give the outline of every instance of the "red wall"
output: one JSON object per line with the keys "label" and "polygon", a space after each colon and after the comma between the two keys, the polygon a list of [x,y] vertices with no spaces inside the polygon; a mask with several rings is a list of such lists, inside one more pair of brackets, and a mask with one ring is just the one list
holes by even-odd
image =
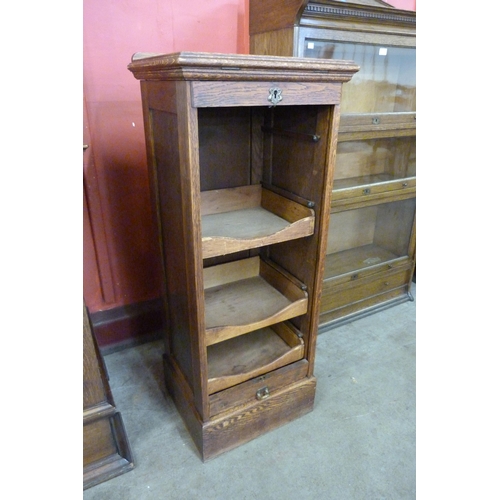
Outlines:
{"label": "red wall", "polygon": [[391,5],[399,9],[416,11],[416,0],[383,0],[385,1]]}
{"label": "red wall", "polygon": [[91,313],[157,298],[159,294],[159,260],[150,206],[139,83],[127,69],[132,55],[136,51],[157,52],[196,51],[249,53],[247,0],[141,0],[85,0],[83,24],[84,102],[84,143],[90,145],[84,154],[84,297]]}
{"label": "red wall", "polygon": [[[126,68],[134,52],[156,52],[199,51],[233,53],[249,53],[248,18],[248,0],[84,0],[83,35],[84,143],[90,145],[84,154],[84,298],[91,314],[96,317],[104,311],[121,310],[122,317],[127,315],[131,305],[156,300],[160,294],[160,266],[150,202],[139,83]],[[114,331],[103,329],[96,333],[100,346],[106,346],[134,334],[120,323]],[[402,9],[415,10],[416,0],[390,0],[390,4]],[[143,320],[136,316],[136,325]]]}

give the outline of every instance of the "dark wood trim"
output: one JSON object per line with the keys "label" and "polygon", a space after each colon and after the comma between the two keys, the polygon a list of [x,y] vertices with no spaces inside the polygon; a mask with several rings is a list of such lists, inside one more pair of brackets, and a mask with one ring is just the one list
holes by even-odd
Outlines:
{"label": "dark wood trim", "polygon": [[116,410],[104,363],[94,335],[86,306],[83,303],[83,488],[86,489],[132,469],[134,465],[128,440],[120,413]]}
{"label": "dark wood trim", "polygon": [[90,318],[97,341],[103,355],[154,340],[160,339],[163,327],[162,318],[162,302],[160,298],[133,304],[118,307],[103,311],[98,311],[90,314]]}
{"label": "dark wood trim", "polygon": [[324,17],[328,19],[335,18],[356,18],[365,21],[379,22],[406,23],[412,25],[416,25],[416,13],[413,11],[408,11],[397,9],[389,5],[379,7],[351,4],[348,3],[344,4],[339,3],[331,5],[323,4],[319,1],[315,2],[313,1],[304,8],[303,17]]}
{"label": "dark wood trim", "polygon": [[[121,414],[118,412],[108,418],[108,420],[114,439],[114,443],[116,447],[116,453],[105,457],[99,461],[91,463],[83,468],[83,489],[85,490],[122,474],[131,470],[135,467],[127,435],[125,431]],[[84,433],[87,428],[84,424]]]}

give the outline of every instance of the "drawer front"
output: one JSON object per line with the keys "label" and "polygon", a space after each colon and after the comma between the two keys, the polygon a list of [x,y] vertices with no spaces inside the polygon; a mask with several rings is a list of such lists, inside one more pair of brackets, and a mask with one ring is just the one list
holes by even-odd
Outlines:
{"label": "drawer front", "polygon": [[347,283],[336,284],[333,282],[324,282],[323,289],[320,308],[320,313],[324,313],[347,305],[388,291],[406,285],[409,281],[411,277],[410,269],[398,270],[400,271],[383,273],[374,277],[368,277],[365,279],[353,280]]}
{"label": "drawer front", "polygon": [[307,360],[301,360],[238,385],[214,394],[209,397],[211,417],[240,405],[262,399],[264,399],[275,391],[285,386],[298,381],[306,377],[309,364]]}
{"label": "drawer front", "polygon": [[241,106],[285,106],[290,105],[339,104],[341,83],[297,82],[263,82],[255,81],[235,83],[231,81],[231,86],[222,81],[192,81],[191,85],[192,89],[192,107],[218,107]]}

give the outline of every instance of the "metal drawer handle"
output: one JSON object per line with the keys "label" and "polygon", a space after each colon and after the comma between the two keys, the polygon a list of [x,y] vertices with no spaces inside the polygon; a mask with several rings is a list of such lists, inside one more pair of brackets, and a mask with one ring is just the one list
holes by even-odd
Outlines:
{"label": "metal drawer handle", "polygon": [[272,104],[268,107],[273,107],[277,105],[283,98],[281,89],[277,87],[276,87],[269,89],[269,94],[268,99],[271,103]]}
{"label": "metal drawer handle", "polygon": [[256,399],[258,400],[262,400],[267,398],[270,394],[269,388],[267,386],[263,388],[258,390],[256,393]]}

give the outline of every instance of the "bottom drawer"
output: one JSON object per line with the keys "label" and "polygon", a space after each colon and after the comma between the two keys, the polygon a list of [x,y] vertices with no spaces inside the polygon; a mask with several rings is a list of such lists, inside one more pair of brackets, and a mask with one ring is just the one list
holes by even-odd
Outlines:
{"label": "bottom drawer", "polygon": [[411,280],[411,267],[403,270],[398,270],[390,272],[385,272],[380,275],[369,277],[365,279],[356,280],[346,283],[337,284],[334,280],[328,280],[324,282],[320,310],[321,314],[358,302],[377,295],[382,294],[406,285]]}
{"label": "bottom drawer", "polygon": [[307,360],[303,359],[296,362],[273,371],[254,378],[245,382],[214,394],[210,395],[209,400],[211,417],[240,405],[245,404],[260,399],[264,399],[275,391],[290,384],[298,381],[306,377],[309,364]]}

